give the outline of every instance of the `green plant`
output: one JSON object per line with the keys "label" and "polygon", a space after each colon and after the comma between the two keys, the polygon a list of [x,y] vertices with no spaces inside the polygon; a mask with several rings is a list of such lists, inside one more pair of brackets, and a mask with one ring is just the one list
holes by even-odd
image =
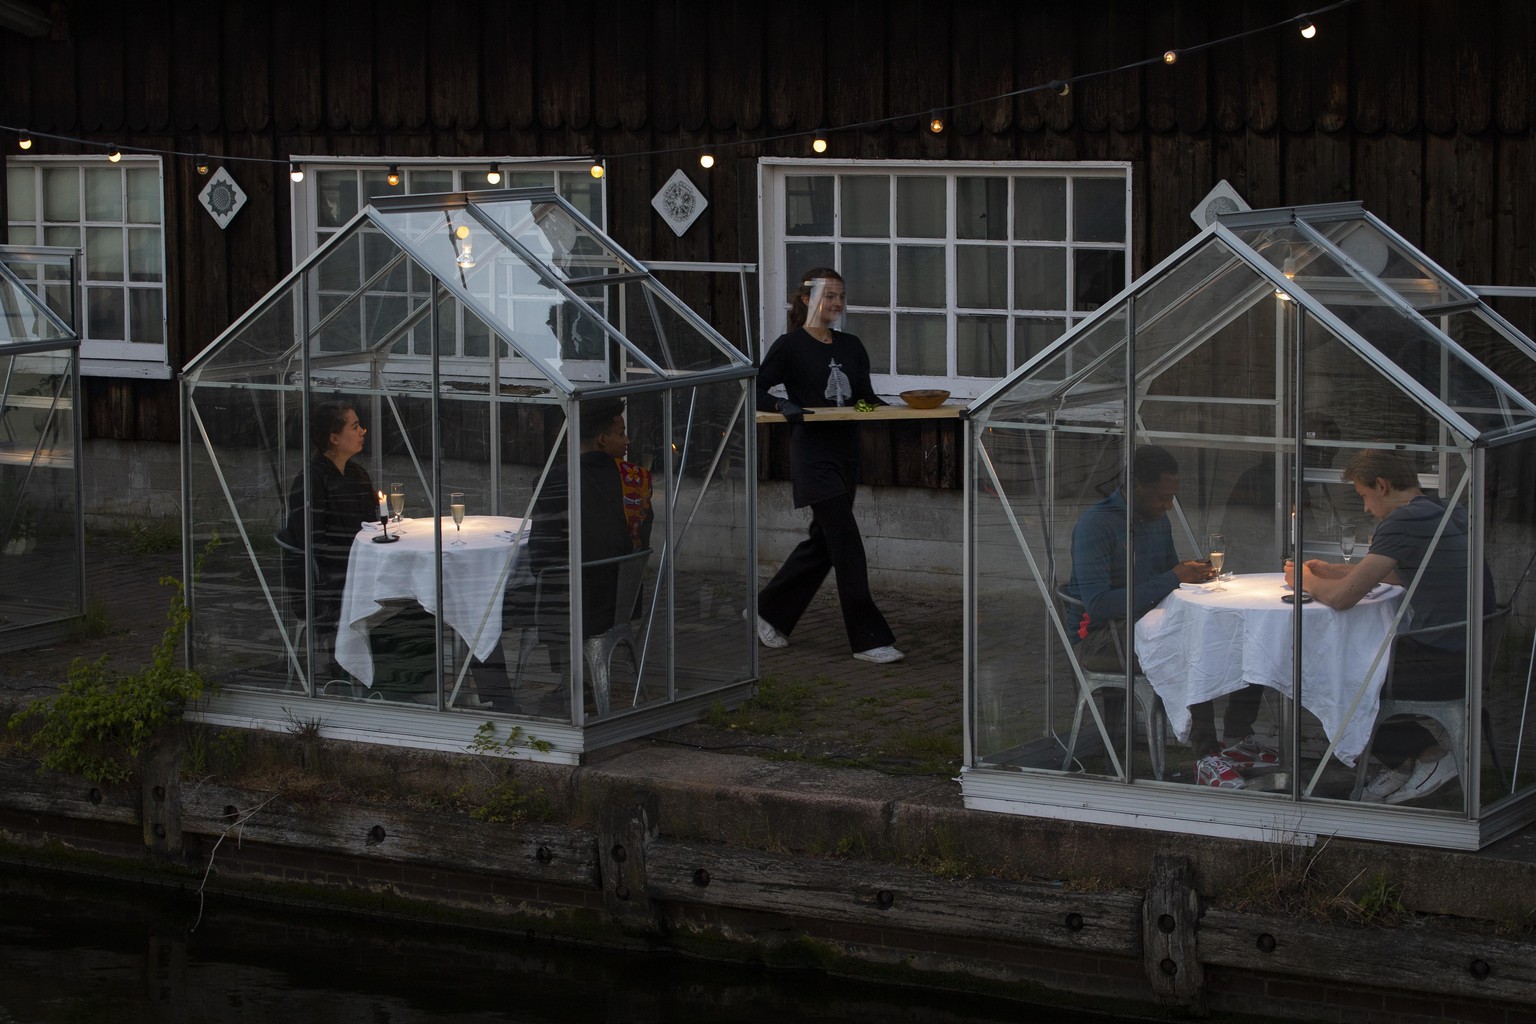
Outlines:
{"label": "green plant", "polygon": [[173,551],[179,548],[182,539],[180,522],[171,516],[135,522],[130,528],[128,538],[130,549],[134,554],[148,554]]}
{"label": "green plant", "polygon": [[[505,739],[498,737],[496,723],[486,721],[478,730],[468,749],[489,776],[489,784],[477,794],[470,786],[461,787],[452,793],[454,803],[471,805],[469,815],[474,820],[492,823],[516,823],[532,817],[539,820],[547,819],[551,813],[549,802],[542,788],[526,789],[514,775],[513,759],[520,748],[546,752],[553,748],[551,743],[530,736],[526,738],[522,726],[511,726]],[[493,763],[486,759],[492,757],[498,759]]]}
{"label": "green plant", "polygon": [[[166,630],[146,667],[121,675],[106,669],[107,655],[94,660],[75,659],[70,668],[67,681],[56,696],[36,701],[9,722],[11,730],[35,723],[35,731],[22,742],[23,750],[39,755],[42,768],[82,776],[94,782],[124,781],[132,777],[145,756],[161,741],[167,729],[180,719],[186,705],[202,696],[205,683],[197,672],[176,666],[177,650],[190,617],[183,581],[164,576],[159,583],[173,588]],[[213,537],[197,560],[197,570],[219,539]]]}
{"label": "green plant", "polygon": [[120,631],[112,623],[106,603],[101,598],[92,598],[87,601],[82,619],[75,629],[77,639],[95,639],[115,634]]}
{"label": "green plant", "polygon": [[1401,899],[1401,887],[1388,879],[1384,873],[1376,873],[1368,883],[1366,889],[1356,901],[1365,923],[1378,923],[1395,918],[1403,913],[1405,909]]}

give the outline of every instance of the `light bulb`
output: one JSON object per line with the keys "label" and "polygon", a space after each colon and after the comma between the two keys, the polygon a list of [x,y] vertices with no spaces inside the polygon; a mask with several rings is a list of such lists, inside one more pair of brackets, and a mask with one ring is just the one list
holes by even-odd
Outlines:
{"label": "light bulb", "polygon": [[700,156],[699,161],[701,166],[706,169],[712,168],[715,164],[715,160],[714,156],[708,153],[705,153]]}
{"label": "light bulb", "polygon": [[393,164],[388,167],[386,179],[389,186],[394,187],[399,185],[401,178],[398,166]]}
{"label": "light bulb", "polygon": [[461,224],[457,226],[454,233],[457,238],[461,240],[467,239],[471,233],[468,225]]}
{"label": "light bulb", "polygon": [[1172,65],[1176,63],[1179,56],[1177,51],[1170,49],[1163,54],[1162,59],[1166,65]]}
{"label": "light bulb", "polygon": [[819,136],[813,139],[812,146],[813,151],[819,154],[826,152],[828,147],[827,140]]}
{"label": "light bulb", "polygon": [[301,164],[295,161],[290,163],[290,170],[289,172],[291,181],[295,183],[301,183],[304,179],[304,171]]}
{"label": "light bulb", "polygon": [[1293,257],[1287,257],[1283,262],[1283,267],[1282,271],[1285,277],[1290,280],[1294,280],[1296,273],[1295,261]]}
{"label": "light bulb", "polygon": [[1305,39],[1313,39],[1317,34],[1317,29],[1314,23],[1310,21],[1305,21],[1300,28],[1300,34]]}
{"label": "light bulb", "polygon": [[472,253],[472,245],[468,242],[463,242],[460,247],[456,260],[456,264],[462,269],[468,269],[472,268],[477,264]]}
{"label": "light bulb", "polygon": [[945,127],[945,123],[939,111],[935,110],[931,112],[928,127],[931,133],[935,134],[939,134],[943,132]]}
{"label": "light bulb", "polygon": [[18,140],[18,145],[21,150],[25,151],[31,149],[33,145],[33,140],[27,132],[22,132]]}
{"label": "light bulb", "polygon": [[605,174],[605,169],[600,158],[594,158],[593,162],[589,168],[589,172],[592,178],[597,179],[603,178]]}
{"label": "light bulb", "polygon": [[121,162],[122,154],[119,148],[114,143],[110,148],[108,154],[109,161],[114,163]]}
{"label": "light bulb", "polygon": [[502,179],[502,175],[499,169],[499,163],[495,162],[490,162],[486,177],[486,182],[492,185],[496,185],[500,183]]}
{"label": "light bulb", "polygon": [[203,154],[198,154],[195,158],[195,168],[197,173],[201,176],[205,176],[209,171],[209,164],[207,156]]}
{"label": "light bulb", "polygon": [[1071,87],[1069,82],[1061,80],[1054,80],[1048,84],[1051,89],[1061,96],[1066,96],[1070,93]]}

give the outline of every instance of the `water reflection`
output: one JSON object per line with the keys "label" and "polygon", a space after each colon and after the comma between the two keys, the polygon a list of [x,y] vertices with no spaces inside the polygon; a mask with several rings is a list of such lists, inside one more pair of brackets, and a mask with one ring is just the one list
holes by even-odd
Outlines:
{"label": "water reflection", "polygon": [[1084,1016],[1000,1002],[851,982],[810,971],[772,971],[711,963],[670,954],[588,948],[543,937],[469,934],[408,923],[393,926],[277,907],[259,908],[212,896],[199,922],[195,895],[147,891],[9,871],[0,881],[0,1024],[211,1022],[330,1024],[340,1020],[390,1024],[496,1022],[563,1024],[705,1021],[756,1024],[795,1022],[1032,1022],[1056,1024]]}

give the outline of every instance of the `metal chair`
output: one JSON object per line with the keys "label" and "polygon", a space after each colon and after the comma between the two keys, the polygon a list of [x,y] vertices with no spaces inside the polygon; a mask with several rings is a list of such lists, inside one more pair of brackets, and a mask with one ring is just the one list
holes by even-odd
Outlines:
{"label": "metal chair", "polygon": [[[1133,676],[1132,691],[1134,701],[1146,726],[1149,757],[1154,778],[1161,781],[1164,777],[1166,761],[1165,752],[1166,715],[1162,702],[1146,677],[1138,672]],[[1076,753],[1076,748],[1087,703],[1096,694],[1124,694],[1124,674],[1089,670],[1077,665],[1087,685],[1087,692],[1079,692],[1073,723],[1062,766],[1063,771],[1069,770]],[[1059,586],[1056,595],[1063,621],[1070,623],[1083,612],[1082,602]],[[1123,665],[1125,656],[1117,625],[1111,622],[1107,628],[1111,630],[1116,652]],[[1076,664],[1076,653],[1069,651],[1069,655]]]}
{"label": "metal chair", "polygon": [[[1459,771],[1468,765],[1466,706],[1465,694],[1449,699],[1401,699],[1391,696],[1395,667],[1396,646],[1399,641],[1432,632],[1439,633],[1460,624],[1400,632],[1393,639],[1394,660],[1389,666],[1371,736],[1356,763],[1356,780],[1352,799],[1359,800],[1365,786],[1368,766],[1377,730],[1391,718],[1401,716],[1421,716],[1435,721],[1445,733]],[[1504,605],[1483,617],[1482,678],[1487,679],[1498,659],[1509,620],[1511,605]],[[1503,780],[1505,776],[1492,736],[1489,716],[1486,706],[1482,710],[1483,735],[1489,747],[1495,769]]]}

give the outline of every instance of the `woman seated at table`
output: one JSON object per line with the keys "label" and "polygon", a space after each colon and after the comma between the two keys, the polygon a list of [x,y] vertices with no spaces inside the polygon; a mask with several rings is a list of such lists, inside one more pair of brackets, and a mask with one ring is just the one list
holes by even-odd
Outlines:
{"label": "woman seated at table", "polygon": [[[317,647],[324,652],[323,672],[332,678],[343,674],[331,660],[351,546],[362,523],[378,519],[377,497],[366,469],[350,460],[362,452],[367,432],[353,407],[345,402],[329,402],[312,411],[310,427],[311,454],[308,469],[310,491],[308,549],[314,567],[312,624]],[[289,513],[282,540],[290,546],[285,569],[290,593],[296,615],[303,618],[304,557],[297,552],[305,546],[305,474],[296,476],[289,494]]]}
{"label": "woman seated at table", "polygon": [[[1342,480],[1353,485],[1367,513],[1378,520],[1367,555],[1350,565],[1311,559],[1302,564],[1300,588],[1333,609],[1349,610],[1382,581],[1407,587],[1423,568],[1423,574],[1412,596],[1412,637],[1400,637],[1393,646],[1393,696],[1402,699],[1450,700],[1465,694],[1466,588],[1468,546],[1466,510],[1454,507],[1437,541],[1435,536],[1447,514],[1444,502],[1422,494],[1416,468],[1407,457],[1392,451],[1364,450],[1353,457],[1343,470]],[[1460,774],[1453,754],[1440,747],[1433,734],[1414,720],[1387,722],[1377,731],[1371,753],[1387,767],[1367,783],[1362,800],[1398,804],[1430,795]],[[1493,611],[1495,599],[1491,574],[1484,565],[1484,609]],[[1286,581],[1295,585],[1293,564],[1286,563]]]}

